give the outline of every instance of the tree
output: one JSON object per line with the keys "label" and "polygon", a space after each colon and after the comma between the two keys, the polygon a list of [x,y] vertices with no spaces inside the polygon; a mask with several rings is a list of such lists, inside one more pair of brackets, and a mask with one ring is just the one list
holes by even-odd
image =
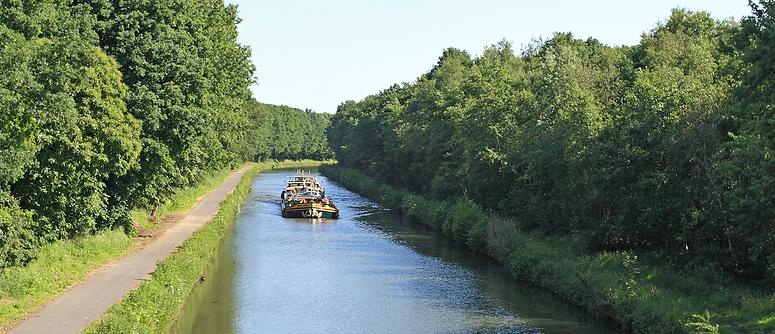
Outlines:
{"label": "tree", "polygon": [[775,100],[772,93],[775,87],[775,1],[764,0],[756,4],[751,2],[753,15],[743,19],[737,45],[742,52],[743,68],[740,86],[734,90],[735,112],[732,118],[734,124],[730,133],[731,140],[725,144],[724,159],[720,164],[727,182],[729,193],[725,198],[730,214],[731,225],[724,231],[729,241],[728,246],[736,270],[754,277],[765,275],[771,282],[775,281],[775,240],[771,232],[775,226],[775,210],[773,204],[775,200],[775,159],[773,155],[775,151]]}
{"label": "tree", "polygon": [[116,183],[122,186],[108,189],[115,197],[126,198],[128,203],[139,203],[152,209],[166,199],[175,189],[193,184],[207,172],[230,164],[238,155],[232,151],[244,137],[241,133],[240,124],[245,122],[244,102],[249,96],[248,87],[252,80],[253,66],[249,61],[249,50],[236,42],[236,7],[224,5],[222,1],[203,2],[190,0],[156,1],[135,0],[117,3],[110,1],[84,1],[98,20],[97,24],[101,47],[116,59],[125,72],[124,81],[129,88],[126,100],[130,112],[143,123],[142,137],[143,145],[139,160],[140,168],[135,169]]}
{"label": "tree", "polygon": [[712,264],[741,276],[775,278],[775,244],[772,234],[760,232],[773,230],[775,189],[773,98],[775,64],[772,14],[775,6],[770,0],[752,6],[755,15],[738,23],[712,19],[708,13],[675,9],[668,20],[643,35],[638,46],[609,47],[593,39],[580,40],[564,32],[530,46],[518,56],[505,41],[485,49],[481,56],[471,59],[464,51],[446,49],[436,65],[415,82],[393,87],[358,101],[348,101],[339,106],[327,134],[340,163],[394,184],[456,203],[458,198],[470,198],[478,206],[515,217],[520,227],[550,234],[572,233],[584,236],[592,250],[637,250],[668,258],[675,264]]}

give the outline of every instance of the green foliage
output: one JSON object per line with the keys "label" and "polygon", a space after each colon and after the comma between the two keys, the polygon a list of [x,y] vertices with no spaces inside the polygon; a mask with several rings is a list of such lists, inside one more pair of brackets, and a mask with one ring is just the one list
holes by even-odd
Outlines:
{"label": "green foliage", "polygon": [[[745,67],[740,86],[734,90],[734,107],[729,134],[730,140],[725,144],[719,168],[724,178],[724,186],[728,188],[726,206],[729,222],[724,231],[729,251],[739,260],[734,263],[736,270],[754,277],[763,276],[775,283],[775,234],[769,233],[775,226],[775,207],[772,203],[775,198],[775,134],[775,99],[772,93],[775,88],[775,31],[775,1],[762,1],[757,5],[752,3],[753,15],[743,20],[738,39],[739,47],[742,51],[742,61]],[[748,268],[755,268],[753,272],[748,273]]]}
{"label": "green foliage", "polygon": [[36,148],[34,139],[37,133],[37,125],[34,120],[34,116],[28,105],[31,101],[23,94],[17,91],[34,84],[34,80],[30,68],[26,66],[19,66],[18,61],[29,57],[32,52],[32,48],[22,35],[9,29],[4,25],[0,23],[0,70],[3,74],[0,78],[0,128],[0,189],[7,190],[8,186],[23,176],[24,169],[32,163]]}
{"label": "green foliage", "polygon": [[140,123],[127,113],[124,101],[126,89],[116,62],[95,45],[94,20],[83,5],[70,5],[65,1],[42,1],[4,4],[0,29],[5,38],[1,63],[11,76],[2,78],[0,88],[4,93],[2,98],[4,131],[0,142],[2,155],[2,190],[11,192],[22,208],[33,211],[35,235],[47,241],[95,231],[98,225],[112,226],[116,221],[112,216],[105,187],[111,178],[123,175],[134,166],[140,149],[139,134]]}
{"label": "green foliage", "polygon": [[333,153],[329,147],[325,134],[330,122],[330,114],[315,113],[309,110],[304,111],[286,106],[278,106],[260,103],[252,99],[248,104],[249,122],[250,126],[247,131],[246,150],[245,158],[256,161],[260,161],[268,158],[297,160],[305,158],[316,160],[325,160],[333,158]]}
{"label": "green foliage", "polygon": [[693,328],[693,333],[700,334],[720,334],[719,325],[711,323],[711,317],[710,313],[706,310],[704,314],[696,314],[692,316],[692,321],[687,324],[689,326]]}
{"label": "green foliage", "polygon": [[446,218],[440,229],[454,240],[467,242],[472,245],[474,244],[478,245],[483,242],[484,230],[479,228],[484,224],[486,217],[480,208],[471,199],[463,198],[455,201],[450,205],[449,210],[446,214]]}
{"label": "green foliage", "polygon": [[242,137],[239,129],[246,121],[244,103],[249,97],[248,87],[252,80],[253,66],[249,61],[250,50],[236,43],[236,7],[224,5],[222,1],[128,1],[117,3],[109,1],[86,1],[97,21],[95,28],[100,37],[100,46],[117,61],[121,68],[126,69],[124,81],[128,86],[126,101],[129,112],[143,123],[142,135],[143,149],[140,153],[138,168],[117,180],[118,186],[107,189],[110,194],[150,208],[155,207],[172,194],[175,189],[195,184],[206,172],[219,169],[233,162],[237,157],[232,149]]}
{"label": "green foliage", "polygon": [[[400,187],[449,202],[440,228],[445,234],[504,261],[515,276],[531,280],[635,332],[772,332],[775,325],[772,292],[775,274],[775,134],[775,1],[765,0],[750,4],[754,13],[740,22],[720,21],[703,12],[675,9],[668,20],[643,35],[636,46],[609,47],[593,39],[580,40],[563,33],[533,44],[517,55],[505,41],[487,48],[475,59],[456,49],[446,49],[434,68],[413,83],[395,86],[359,101],[343,102],[332,119],[327,135],[340,163],[388,184],[384,204],[422,222],[429,221],[417,198]],[[483,214],[484,209],[510,218],[499,218]]]}
{"label": "green foliage", "polygon": [[0,272],[7,267],[21,265],[34,258],[39,243],[37,238],[33,232],[35,228],[32,218],[32,212],[20,209],[15,200],[8,194],[0,190]]}
{"label": "green foliage", "polygon": [[[388,186],[381,187],[372,180],[363,180],[360,187],[364,189],[382,189],[382,194],[378,198],[382,203],[391,208],[407,210],[404,212],[410,212],[414,210],[413,203],[410,202],[411,199],[404,199],[405,193],[398,189]],[[373,186],[377,186],[376,188],[372,188]]]}
{"label": "green foliage", "polygon": [[[413,83],[393,86],[358,102],[348,101],[340,105],[328,131],[328,138],[340,163],[397,186],[452,201],[451,210],[461,211],[445,220],[442,229],[454,239],[477,243],[488,231],[475,217],[457,222],[454,217],[466,214],[457,198],[469,198],[472,205],[512,217],[523,228],[551,235],[584,233],[595,251],[643,251],[686,268],[698,265],[720,266],[740,278],[775,282],[775,234],[771,233],[775,219],[773,183],[775,138],[772,134],[773,48],[773,1],[752,5],[754,14],[740,23],[712,19],[708,13],[675,9],[668,20],[643,35],[637,46],[609,47],[593,39],[580,40],[565,32],[535,43],[517,55],[507,41],[490,46],[476,59],[457,49],[446,49],[434,67]],[[417,200],[410,198],[403,210],[416,217]],[[397,202],[390,192],[388,207]]]}
{"label": "green foliage", "polygon": [[488,248],[487,253],[501,262],[505,262],[511,251],[515,249],[522,238],[521,231],[516,221],[511,218],[507,218],[492,216],[486,224],[486,237]]}
{"label": "green foliage", "polygon": [[[448,219],[449,209],[446,202],[431,200],[425,198],[421,196],[409,193],[402,194],[401,207],[401,212],[406,216],[412,219],[423,222],[425,224],[435,228],[441,229],[444,222]],[[383,201],[384,203],[388,203],[387,201]]]}
{"label": "green foliage", "polygon": [[[90,47],[81,54],[59,49],[70,47],[69,43],[60,45],[45,43],[41,51],[46,54],[70,53],[71,59],[60,57],[61,63],[47,63],[35,66],[38,70],[38,78],[53,86],[51,90],[34,94],[42,96],[40,130],[36,163],[28,168],[24,177],[13,186],[13,191],[18,196],[23,207],[33,209],[40,224],[40,234],[48,240],[94,232],[100,219],[107,224],[113,223],[108,219],[108,195],[105,190],[109,178],[123,175],[136,164],[136,159],[140,150],[139,133],[139,122],[126,113],[126,107],[123,101],[125,88],[121,81],[121,75],[114,61],[96,48]],[[70,91],[61,91],[65,87]]]}
{"label": "green foliage", "polygon": [[[257,103],[247,89],[253,81],[254,66],[249,62],[250,50],[236,42],[237,7],[218,1],[175,0],[169,1],[42,0],[22,1],[0,0],[0,106],[0,242],[0,268],[23,264],[32,259],[39,244],[96,233],[100,230],[129,225],[130,219],[145,221],[176,194],[205,180],[213,171],[221,171],[247,160],[302,158],[329,159],[333,156],[324,133],[331,120],[328,115]],[[185,207],[201,189],[191,189]]]}

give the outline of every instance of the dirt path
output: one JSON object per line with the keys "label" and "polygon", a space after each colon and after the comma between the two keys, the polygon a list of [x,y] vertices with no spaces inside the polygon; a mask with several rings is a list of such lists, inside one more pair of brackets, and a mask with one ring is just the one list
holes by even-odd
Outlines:
{"label": "dirt path", "polygon": [[217,212],[221,203],[235,188],[243,174],[252,167],[246,166],[239,170],[232,172],[221,185],[208,193],[181,219],[155,240],[144,247],[124,257],[105,266],[89,275],[86,279],[10,330],[7,334],[38,334],[79,333],[136,287],[154,271],[157,263],[171,254],[197,230],[210,221]]}

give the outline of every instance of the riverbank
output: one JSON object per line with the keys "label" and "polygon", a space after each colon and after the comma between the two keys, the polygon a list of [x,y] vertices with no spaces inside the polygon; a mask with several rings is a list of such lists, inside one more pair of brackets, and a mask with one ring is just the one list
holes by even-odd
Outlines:
{"label": "riverbank", "polygon": [[[200,183],[193,187],[179,190],[157,211],[155,219],[151,220],[148,212],[144,210],[134,210],[131,216],[138,231],[127,234],[122,230],[102,231],[94,235],[80,237],[70,240],[61,240],[42,246],[38,252],[37,259],[25,266],[5,268],[0,274],[0,333],[3,333],[55,298],[84,280],[89,274],[111,262],[141,248],[150,242],[167,227],[174,224],[184,213],[192,208],[202,196],[220,185],[232,170],[224,169],[205,176]],[[320,162],[309,160],[285,161],[263,163],[258,166],[268,169],[277,168],[308,168],[317,166]]]}
{"label": "riverbank", "polygon": [[[190,210],[202,196],[222,183],[231,170],[225,169],[208,174],[196,186],[178,190],[157,212],[156,217],[151,223],[150,215],[146,210],[138,209],[131,211],[130,216],[137,230],[128,234],[121,230],[101,231],[94,235],[80,237],[70,240],[61,240],[42,246],[38,252],[37,259],[25,266],[7,268],[0,273],[0,332],[4,332],[51,300],[82,280],[90,273],[109,262],[140,248],[149,241],[147,237],[157,235],[164,227],[162,222],[171,224],[178,218],[179,214]],[[140,232],[143,238],[135,238],[135,232]]]}
{"label": "riverbank", "polygon": [[318,221],[282,218],[276,199],[294,170],[277,170],[259,173],[252,183],[252,191],[205,271],[206,280],[198,285],[188,297],[171,334],[213,333],[535,333],[616,334],[604,323],[593,319],[575,307],[533,285],[514,280],[500,264],[455,243],[425,226],[407,222],[363,196],[346,189],[321,174],[318,178],[343,215],[339,219]]}
{"label": "riverbank", "polygon": [[238,214],[250,191],[250,186],[255,174],[264,170],[284,168],[313,168],[321,163],[307,160],[299,162],[271,162],[255,164],[255,168],[243,175],[239,183],[234,190],[222,203],[220,209],[214,218],[180,246],[175,253],[159,263],[153,274],[136,289],[130,293],[119,303],[110,308],[101,318],[86,329],[84,333],[157,333],[168,332],[175,322],[180,310],[188,296],[196,286],[200,276],[216,252],[223,237],[229,230],[233,221]]}
{"label": "riverbank", "polygon": [[766,333],[775,332],[775,294],[738,283],[722,272],[705,268],[689,271],[676,269],[647,256],[628,252],[591,252],[586,249],[586,242],[582,236],[548,236],[520,230],[517,222],[487,213],[469,200],[458,200],[451,203],[429,199],[385,184],[356,170],[330,165],[319,168],[322,173],[347,187],[399,212],[413,221],[432,226],[451,238],[457,240],[478,251],[485,252],[502,263],[514,278],[530,281],[580,306],[595,316],[607,319],[624,331],[636,333]]}
{"label": "riverbank", "polygon": [[136,239],[120,230],[102,231],[95,235],[69,240],[61,240],[41,247],[38,251],[37,259],[23,267],[16,267],[6,268],[0,275],[0,333],[3,333],[51,300],[82,280],[91,272],[101,267],[105,264],[130,252],[136,244]]}

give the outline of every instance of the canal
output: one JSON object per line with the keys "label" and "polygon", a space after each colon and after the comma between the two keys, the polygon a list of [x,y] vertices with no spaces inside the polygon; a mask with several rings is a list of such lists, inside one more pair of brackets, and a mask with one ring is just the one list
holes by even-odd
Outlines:
{"label": "canal", "polygon": [[178,333],[597,333],[614,333],[606,324],[589,317],[578,309],[535,287],[512,279],[499,264],[435,234],[423,226],[407,223],[375,203],[319,175],[327,193],[341,210],[341,219],[329,221],[286,219],[280,216],[279,197],[287,178],[295,171],[281,170],[259,173],[253,182],[251,194],[218,254],[184,307],[173,332]]}

